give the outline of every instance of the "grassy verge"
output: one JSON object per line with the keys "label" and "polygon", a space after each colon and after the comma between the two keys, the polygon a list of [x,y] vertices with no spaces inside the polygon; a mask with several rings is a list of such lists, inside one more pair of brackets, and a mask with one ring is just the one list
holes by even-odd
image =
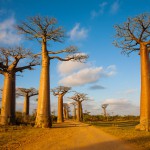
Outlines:
{"label": "grassy verge", "polygon": [[140,131],[136,131],[135,129],[135,125],[136,125],[140,122],[136,121],[114,121],[116,122],[112,121],[114,122],[96,122],[90,123],[93,125],[98,127],[104,131],[112,135],[114,135],[130,143],[137,145],[145,150],[150,150],[150,132]]}

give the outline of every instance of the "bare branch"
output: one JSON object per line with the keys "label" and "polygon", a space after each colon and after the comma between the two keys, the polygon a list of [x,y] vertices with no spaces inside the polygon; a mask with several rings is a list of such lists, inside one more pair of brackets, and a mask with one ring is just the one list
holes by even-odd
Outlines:
{"label": "bare branch", "polygon": [[57,59],[61,61],[67,61],[71,60],[83,62],[88,58],[88,55],[80,53],[72,55],[68,55],[66,58],[62,58],[57,56],[51,56],[48,58],[53,59]]}
{"label": "bare branch", "polygon": [[70,90],[71,90],[71,87],[61,86],[59,86],[56,88],[51,89],[51,93],[52,91],[54,96],[60,95],[64,95],[63,96]]}
{"label": "bare branch", "polygon": [[150,44],[150,16],[147,12],[146,14],[142,14],[133,18],[128,18],[127,22],[121,25],[116,25],[115,27],[116,31],[116,35],[115,36],[117,40],[113,43],[116,47],[121,48],[123,52],[124,53],[128,55],[132,52],[137,51],[138,51],[140,46],[138,45],[142,43],[146,45]]}
{"label": "bare branch", "polygon": [[55,51],[57,52],[52,51],[48,51],[48,54],[56,54],[65,53],[63,52],[68,53],[73,53],[77,52],[77,47],[73,46],[71,46],[63,50]]}
{"label": "bare branch", "polygon": [[19,32],[21,34],[25,34],[30,39],[39,39],[37,40],[45,38],[47,40],[51,40],[55,41],[62,42],[64,37],[64,30],[63,32],[62,27],[54,27],[55,24],[56,26],[56,22],[57,22],[55,18],[44,17],[38,16],[34,16],[36,17],[30,17],[26,22],[22,22],[20,25],[16,26],[16,28]]}

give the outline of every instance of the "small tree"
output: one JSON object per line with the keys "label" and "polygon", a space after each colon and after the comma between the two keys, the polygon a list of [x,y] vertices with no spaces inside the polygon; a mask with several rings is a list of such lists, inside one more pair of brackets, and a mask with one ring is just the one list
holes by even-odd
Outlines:
{"label": "small tree", "polygon": [[58,114],[57,121],[58,123],[62,123],[64,121],[63,118],[63,97],[70,89],[71,91],[71,87],[60,86],[58,87],[50,90],[52,91],[54,96],[58,96]]}
{"label": "small tree", "polygon": [[134,18],[128,18],[127,22],[121,25],[117,25],[115,26],[116,32],[116,36],[117,40],[114,43],[116,47],[122,48],[123,52],[129,55],[132,52],[138,51],[140,55],[141,61],[141,91],[140,110],[140,123],[136,128],[140,130],[146,130],[146,131],[150,130],[150,80],[149,76],[150,74],[149,55],[149,51],[148,47],[150,46],[150,15],[148,14],[142,14]]}
{"label": "small tree", "polygon": [[[73,46],[71,46],[65,49],[56,51],[48,50],[47,49],[47,43],[50,41],[58,42],[62,42],[64,38],[64,32],[62,28],[63,27],[57,27],[56,24],[57,22],[55,18],[54,18],[36,16],[34,17],[30,17],[26,22],[22,22],[21,24],[17,26],[18,31],[22,34],[26,34],[29,39],[36,39],[41,43],[42,47],[41,53],[37,54],[42,56],[42,65],[40,81],[38,104],[36,122],[36,126],[39,127],[51,127],[52,123],[51,124],[50,107],[50,97],[49,93],[50,89],[49,68],[50,64],[50,60],[55,59],[57,59],[61,61],[78,60],[82,60],[87,58],[87,55],[78,53],[79,54],[73,55],[71,54],[77,53],[77,48]],[[68,55],[65,59],[61,57],[58,55],[62,53],[67,53],[72,55]]]}
{"label": "small tree", "polygon": [[109,104],[102,104],[101,106],[103,110],[104,114],[105,119],[107,116],[106,109],[108,105]]}
{"label": "small tree", "polygon": [[74,96],[70,97],[69,98],[77,102],[78,107],[77,112],[78,110],[77,115],[77,121],[83,121],[83,115],[82,106],[82,102],[89,99],[86,95],[88,94],[80,93],[75,93]]}
{"label": "small tree", "polygon": [[[1,119],[0,124],[6,125],[10,123],[11,124],[15,123],[15,93],[16,73],[18,72],[22,72],[26,69],[31,70],[33,70],[33,66],[35,66],[39,64],[39,63],[36,57],[32,54],[30,50],[22,48],[23,47],[17,47],[13,48],[0,48],[0,74],[4,75],[4,83],[2,95],[2,104],[1,115]],[[27,61],[26,62],[23,66],[23,63],[19,63],[22,61],[21,60]]]}
{"label": "small tree", "polygon": [[30,97],[37,95],[38,95],[38,90],[37,90],[34,88],[27,89],[25,88],[17,88],[17,95],[20,96],[24,96],[24,102],[23,113],[24,121],[27,121],[28,120],[29,112],[29,101]]}

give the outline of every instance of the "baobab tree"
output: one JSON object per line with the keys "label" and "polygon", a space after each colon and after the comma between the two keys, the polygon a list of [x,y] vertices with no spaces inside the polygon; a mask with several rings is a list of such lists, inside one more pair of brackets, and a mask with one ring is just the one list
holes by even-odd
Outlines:
{"label": "baobab tree", "polygon": [[101,106],[103,110],[104,114],[105,119],[107,116],[106,109],[108,105],[109,104],[102,104]]}
{"label": "baobab tree", "polygon": [[74,113],[73,117],[75,121],[76,119],[76,107],[77,103],[75,102],[71,102],[73,103],[69,103],[73,105],[73,115]]}
{"label": "baobab tree", "polygon": [[62,123],[64,121],[63,118],[63,98],[66,93],[70,90],[71,90],[71,87],[59,86],[59,87],[51,89],[52,92],[54,96],[58,96],[58,114],[57,121],[58,123]]}
{"label": "baobab tree", "polygon": [[[14,124],[15,122],[15,97],[16,91],[15,93],[16,87],[15,88],[16,79],[16,73],[18,72],[22,72],[26,69],[31,70],[33,70],[33,66],[35,66],[39,64],[37,57],[38,56],[34,56],[34,55],[29,49],[25,49],[21,47],[15,47],[13,48],[0,48],[0,75],[1,73],[4,77],[4,82],[2,96],[2,103],[1,116],[1,120],[0,124],[5,125],[10,124]],[[25,62],[23,66],[23,64],[22,60]]]}
{"label": "baobab tree", "polygon": [[[36,39],[41,43],[42,47],[41,53],[40,53],[36,55],[41,55],[42,59],[42,66],[40,80],[39,92],[38,103],[36,121],[36,126],[39,127],[51,127],[51,123],[50,108],[50,93],[49,95],[50,85],[49,72],[50,60],[55,59],[62,61],[76,60],[77,61],[85,60],[87,57],[87,55],[79,53],[78,52],[76,47],[72,46],[69,47],[62,50],[55,51],[51,50],[48,50],[47,47],[48,42],[52,41],[55,42],[63,42],[63,40],[65,36],[62,27],[57,27],[56,24],[57,22],[55,18],[54,18],[36,16],[34,17],[30,17],[26,22],[22,22],[21,24],[17,26],[17,28],[20,34],[24,34],[27,35],[27,38],[32,39]],[[61,52],[62,53],[67,53],[68,55],[64,58],[60,57]]]}
{"label": "baobab tree", "polygon": [[70,109],[69,104],[65,103],[64,103],[63,102],[64,112],[64,119],[69,119],[69,107]]}
{"label": "baobab tree", "polygon": [[142,14],[134,18],[128,18],[127,22],[126,22],[121,25],[117,25],[115,26],[116,32],[116,36],[117,40],[114,42],[115,46],[116,46],[122,49],[122,52],[129,55],[132,52],[138,51],[140,56],[141,64],[141,89],[140,108],[140,123],[136,128],[140,130],[144,130],[148,131],[150,128],[150,81],[149,74],[150,76],[149,59],[149,51],[148,47],[150,46],[150,14],[146,13],[144,14]]}
{"label": "baobab tree", "polygon": [[82,106],[82,102],[89,99],[86,95],[88,94],[80,93],[75,93],[74,96],[70,97],[69,98],[75,101],[76,101],[78,107],[77,110],[77,121],[83,121],[83,117]]}
{"label": "baobab tree", "polygon": [[27,89],[25,88],[17,88],[17,95],[20,96],[24,96],[24,100],[23,115],[24,121],[27,121],[28,120],[29,112],[29,101],[30,97],[38,95],[38,90],[37,90],[34,88]]}

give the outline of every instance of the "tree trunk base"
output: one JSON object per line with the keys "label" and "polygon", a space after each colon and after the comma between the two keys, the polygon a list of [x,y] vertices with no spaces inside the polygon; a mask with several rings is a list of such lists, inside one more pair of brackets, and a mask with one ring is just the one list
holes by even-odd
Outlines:
{"label": "tree trunk base", "polygon": [[51,128],[52,126],[51,118],[49,117],[38,116],[36,119],[35,126],[35,127],[44,128]]}
{"label": "tree trunk base", "polygon": [[65,121],[61,120],[58,120],[57,118],[57,123],[63,123]]}
{"label": "tree trunk base", "polygon": [[141,123],[135,126],[135,130],[144,131],[150,131],[150,120],[149,122],[145,123],[147,122]]}
{"label": "tree trunk base", "polygon": [[15,116],[11,117],[0,116],[0,124],[3,125],[15,125],[15,123],[16,125]]}

